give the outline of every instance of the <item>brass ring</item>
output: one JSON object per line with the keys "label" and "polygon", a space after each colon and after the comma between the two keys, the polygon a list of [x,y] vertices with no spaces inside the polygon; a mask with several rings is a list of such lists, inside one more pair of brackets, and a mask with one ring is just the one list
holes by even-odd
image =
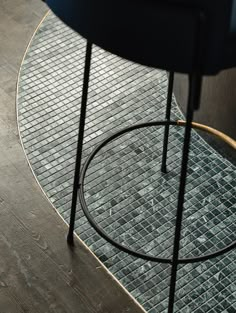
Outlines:
{"label": "brass ring", "polygon": [[[200,123],[192,122],[192,128],[198,129],[204,131],[213,135],[217,137],[221,140],[228,144],[230,146],[235,150],[236,150],[236,140],[233,139],[227,135],[222,132],[217,130],[213,128]],[[185,126],[186,125],[186,121],[182,120],[177,120],[177,125],[181,126]]]}

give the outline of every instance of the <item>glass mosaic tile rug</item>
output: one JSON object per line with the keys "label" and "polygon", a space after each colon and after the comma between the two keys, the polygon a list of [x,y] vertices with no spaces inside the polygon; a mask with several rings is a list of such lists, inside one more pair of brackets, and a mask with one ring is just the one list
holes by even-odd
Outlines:
{"label": "glass mosaic tile rug", "polygon": [[[53,14],[49,14],[38,29],[25,56],[20,72],[18,90],[18,120],[21,137],[27,157],[39,183],[54,206],[68,223],[71,200],[73,173],[78,125],[85,47],[85,40],[58,20]],[[95,219],[111,237],[138,251],[161,257],[170,257],[172,252],[173,231],[179,175],[183,130],[171,126],[168,159],[168,174],[162,174],[160,168],[163,133],[163,127],[154,127],[135,131],[115,140],[101,150],[90,166],[85,183],[86,198],[89,208]],[[116,131],[136,123],[164,119],[166,99],[167,77],[164,71],[145,67],[122,59],[94,46],[93,53],[83,160],[87,157],[94,147],[105,138]],[[180,256],[195,256],[215,251],[235,241],[236,199],[236,168],[208,145],[197,133],[193,130]],[[166,313],[170,273],[169,265],[143,261],[119,251],[101,238],[91,227],[78,206],[76,222],[76,230],[81,238],[123,285],[149,313]],[[236,313],[236,252],[232,251],[223,256],[200,263],[179,266],[175,308],[175,312],[187,313]],[[181,113],[173,99],[172,118],[182,117]]]}

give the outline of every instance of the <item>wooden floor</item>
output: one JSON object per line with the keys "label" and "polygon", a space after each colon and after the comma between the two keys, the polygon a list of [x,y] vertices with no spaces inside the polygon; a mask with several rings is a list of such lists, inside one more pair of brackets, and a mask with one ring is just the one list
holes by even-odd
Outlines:
{"label": "wooden floor", "polygon": [[45,313],[49,312],[64,313],[74,312],[79,313],[134,312],[138,313],[143,311],[106,271],[85,246],[78,239],[73,251],[68,248],[65,240],[67,227],[50,205],[41,192],[28,166],[20,143],[16,121],[15,98],[17,77],[23,54],[35,28],[48,9],[40,0],[1,0],[0,5],[0,159],[0,313]]}

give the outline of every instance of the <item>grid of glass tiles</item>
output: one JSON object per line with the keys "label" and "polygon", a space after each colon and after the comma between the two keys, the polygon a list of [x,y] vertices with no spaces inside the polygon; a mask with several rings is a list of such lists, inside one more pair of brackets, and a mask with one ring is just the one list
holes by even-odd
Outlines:
{"label": "grid of glass tiles", "polygon": [[[18,97],[18,120],[23,143],[28,159],[39,182],[52,203],[64,219],[68,221],[72,189],[73,173],[78,125],[85,47],[85,40],[59,21],[53,14],[49,14],[34,37],[21,68]],[[91,213],[95,219],[106,231],[114,239],[138,251],[161,257],[170,257],[172,250],[174,218],[176,210],[176,199],[178,187],[183,129],[171,126],[170,133],[168,160],[168,173],[164,175],[160,172],[163,132],[163,127],[151,127],[126,134],[110,143],[100,151],[91,164],[85,180],[85,196]],[[167,77],[165,72],[129,62],[102,50],[94,45],[93,52],[83,159],[84,161],[95,146],[109,135],[127,126],[142,122],[164,119],[166,99]],[[235,240],[236,184],[236,176],[235,167],[216,152],[194,131],[192,137],[188,180],[180,255],[185,256],[194,256],[220,249]],[[81,238],[128,290],[143,306],[149,313],[166,312],[170,271],[169,265],[147,262],[130,256],[109,245],[92,229],[78,206],[76,229]],[[236,311],[236,261],[235,252],[233,251],[222,256],[203,263],[183,265],[179,267],[175,308],[176,312],[213,313],[232,313]],[[174,120],[182,115],[173,99],[172,116]]]}

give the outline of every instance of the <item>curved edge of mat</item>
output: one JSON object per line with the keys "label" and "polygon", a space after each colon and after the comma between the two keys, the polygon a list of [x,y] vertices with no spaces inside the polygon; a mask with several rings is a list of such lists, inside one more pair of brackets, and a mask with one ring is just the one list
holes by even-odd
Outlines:
{"label": "curved edge of mat", "polygon": [[[40,28],[40,27],[51,11],[49,9],[48,11],[44,16],[34,31],[30,40],[25,50],[19,69],[17,77],[16,88],[15,104],[16,116],[17,128],[21,145],[26,159],[33,176],[36,182],[43,194],[54,210],[59,216],[61,219],[66,225],[69,229],[69,225],[64,219],[50,200],[43,188],[39,182],[26,153],[23,142],[19,125],[18,96],[19,88],[19,84],[21,73],[22,66],[24,62],[26,56],[35,36]],[[99,263],[104,269],[111,277],[124,291],[144,313],[148,313],[147,312],[142,306],[130,293],[121,283],[108,269],[85,243],[86,242],[82,241],[78,234],[75,232],[74,234],[77,240],[79,240],[82,245],[86,248]]]}

